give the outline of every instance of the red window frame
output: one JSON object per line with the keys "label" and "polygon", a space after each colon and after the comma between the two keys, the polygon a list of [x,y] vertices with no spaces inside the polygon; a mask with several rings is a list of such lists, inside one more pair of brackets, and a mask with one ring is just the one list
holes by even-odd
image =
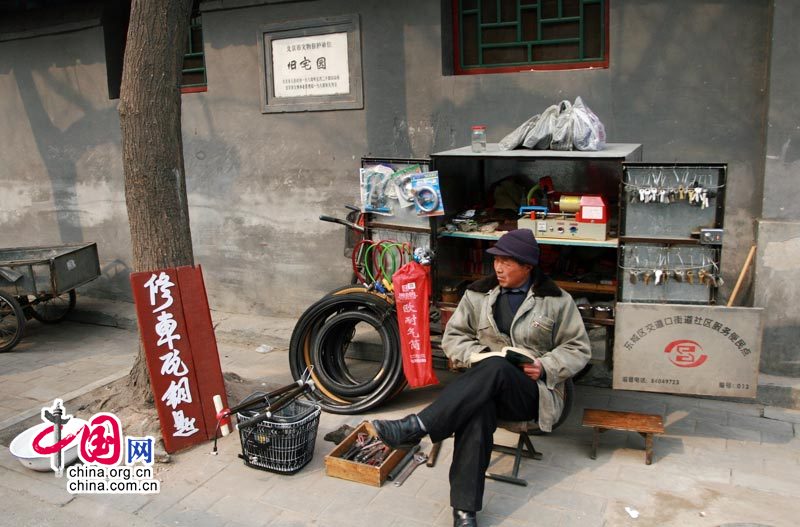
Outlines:
{"label": "red window frame", "polygon": [[458,9],[459,0],[451,0],[453,28],[452,34],[453,40],[453,66],[455,75],[507,73],[529,71],[551,71],[608,68],[610,63],[609,44],[610,0],[605,0],[604,25],[605,34],[603,50],[604,60],[548,64],[529,64],[514,66],[491,66],[462,68],[460,57],[461,53],[460,42],[460,19]]}

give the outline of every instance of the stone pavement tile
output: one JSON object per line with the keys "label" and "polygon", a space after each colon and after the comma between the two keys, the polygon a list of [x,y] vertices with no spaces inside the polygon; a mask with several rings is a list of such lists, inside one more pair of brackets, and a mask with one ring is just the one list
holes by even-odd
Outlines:
{"label": "stone pavement tile", "polygon": [[267,491],[276,485],[275,481],[279,476],[247,467],[242,463],[232,462],[205,481],[201,486],[211,489],[223,489],[227,492],[234,492],[240,499],[251,501],[257,500]]}
{"label": "stone pavement tile", "polygon": [[643,506],[648,503],[650,499],[645,491],[640,484],[625,481],[620,479],[578,478],[575,483],[575,490],[582,493],[625,502],[630,505]]}
{"label": "stone pavement tile", "polygon": [[423,522],[429,522],[439,514],[446,505],[445,503],[433,501],[416,496],[400,495],[390,492],[381,492],[364,510],[379,512],[383,512],[387,514]]}
{"label": "stone pavement tile", "polygon": [[[560,525],[566,520],[566,515],[564,511],[534,501],[524,503],[517,507],[513,507],[510,513],[506,513],[511,519],[524,522],[528,525],[535,526],[555,526]],[[493,506],[500,509],[502,504],[498,501],[494,501]]]}
{"label": "stone pavement tile", "polygon": [[164,525],[159,520],[151,519],[142,519],[133,514],[116,508],[109,503],[100,503],[87,500],[76,499],[60,508],[57,513],[61,517],[71,518],[71,525],[76,526],[84,525],[89,526],[99,525],[110,526],[138,527],[143,526],[151,527]]}
{"label": "stone pavement tile", "polygon": [[405,518],[397,518],[391,523],[391,527],[424,527],[428,526],[432,523],[429,521],[422,522]]}
{"label": "stone pavement tile", "polygon": [[696,426],[696,420],[688,417],[688,412],[680,411],[668,411],[668,413],[665,417],[664,422],[666,435],[681,436],[695,434]]}
{"label": "stone pavement tile", "polygon": [[762,431],[761,435],[762,437],[762,444],[769,444],[778,445],[787,444],[793,441],[794,437],[793,432],[788,435],[785,433],[775,433],[767,431]]}
{"label": "stone pavement tile", "polygon": [[678,438],[681,442],[685,451],[688,452],[700,449],[714,450],[721,451],[725,449],[726,442],[729,440],[725,438],[713,435],[712,436],[709,430],[704,433],[696,429],[695,433],[681,436]]}
{"label": "stone pavement tile", "polygon": [[606,502],[605,498],[587,494],[578,491],[562,489],[553,487],[535,495],[531,503],[539,503],[545,506],[558,509],[563,509],[577,512],[581,511],[593,515],[602,516],[605,508]]}
{"label": "stone pavement tile", "polygon": [[3,416],[9,418],[26,410],[41,409],[42,405],[42,401],[24,397],[14,396],[4,397],[3,405],[9,407],[10,411],[8,415]]}
{"label": "stone pavement tile", "polygon": [[763,432],[768,432],[777,435],[784,435],[791,437],[793,434],[792,424],[778,420],[766,419],[762,417],[748,416],[730,413],[728,423],[729,425],[746,429],[759,430]]}
{"label": "stone pavement tile", "polygon": [[317,525],[328,527],[388,527],[399,517],[394,512],[386,510],[380,507],[364,506],[354,506],[345,500],[341,500],[335,499],[320,513],[315,514],[315,520]]}
{"label": "stone pavement tile", "polygon": [[215,515],[206,510],[201,511],[191,509],[177,505],[175,505],[160,513],[157,520],[166,525],[170,525],[176,527],[217,527],[225,523],[229,518]]}
{"label": "stone pavement tile", "polygon": [[324,476],[315,478],[316,481],[311,482],[307,489],[310,494],[329,495],[335,495],[339,501],[348,503],[352,507],[359,507],[367,505],[370,502],[381,492],[388,491],[396,491],[400,488],[393,487],[390,482],[385,482],[383,488],[375,487],[360,483],[332,477]]}
{"label": "stone pavement tile", "polygon": [[767,461],[784,462],[788,460],[800,458],[800,451],[795,450],[786,444],[763,443],[759,445],[753,445],[752,443],[733,440],[727,440],[724,454],[731,459],[737,460],[756,459]]}
{"label": "stone pavement tile", "polygon": [[629,397],[611,399],[608,410],[618,411],[643,413],[663,416],[666,413],[667,405],[661,401],[645,400],[641,400]]}
{"label": "stone pavement tile", "polygon": [[[318,521],[311,515],[290,511],[282,511],[274,517],[267,520],[269,523],[264,524],[273,527],[306,527],[312,525],[318,525],[322,526],[329,525],[324,521]],[[237,522],[225,525],[225,527],[253,527],[252,523]]]}
{"label": "stone pavement tile", "polygon": [[223,497],[225,493],[218,488],[205,486],[200,486],[178,501],[177,504],[182,507],[197,510],[204,510],[212,506]]}
{"label": "stone pavement tile", "polygon": [[777,477],[771,474],[748,472],[741,470],[732,470],[732,483],[737,486],[750,488],[754,490],[773,493],[795,498],[800,498],[800,478],[796,478]]}
{"label": "stone pavement tile", "polygon": [[29,385],[25,391],[20,392],[20,396],[42,402],[47,401],[51,401],[55,398],[62,396],[63,392],[61,388],[57,388],[54,383],[49,382],[46,384],[38,384],[31,386]]}
{"label": "stone pavement tile", "polygon": [[727,439],[733,439],[760,443],[761,439],[761,431],[731,426],[726,426],[700,421],[698,421],[696,429],[696,433],[704,436]]}
{"label": "stone pavement tile", "polygon": [[86,494],[76,497],[83,502],[88,502],[89,506],[95,507],[99,505],[133,514],[134,513],[155,499],[155,495],[147,494]]}
{"label": "stone pavement tile", "polygon": [[249,525],[265,525],[269,524],[283,512],[281,508],[273,506],[266,505],[250,499],[241,497],[237,491],[234,495],[224,497],[216,502],[206,510],[207,514],[228,520],[235,521]]}
{"label": "stone pavement tile", "polygon": [[[713,526],[727,525],[734,526],[761,526],[788,527],[797,525],[797,517],[800,510],[796,498],[782,496],[766,492],[761,492],[750,488],[733,486],[709,487],[714,494],[712,499],[703,504],[703,510],[706,514],[705,520],[710,521]],[[677,521],[688,518],[688,514],[676,515]]]}
{"label": "stone pavement tile", "polygon": [[[427,479],[417,492],[417,496],[436,502],[447,504],[449,504],[450,492],[449,483],[444,484],[440,481]],[[499,484],[487,478],[486,483],[487,490],[490,482]],[[519,488],[526,488],[518,486],[505,484],[509,486]]]}
{"label": "stone pavement tile", "polygon": [[[270,488],[262,493],[256,502],[283,509],[316,515],[322,512],[337,496],[329,494],[325,495],[318,492],[310,492],[307,488],[314,480],[307,480],[306,489],[302,485],[301,480],[291,482],[283,478]],[[315,473],[315,478],[321,477],[319,473]]]}
{"label": "stone pavement tile", "polygon": [[564,513],[564,520],[558,527],[603,527],[605,524],[604,515],[596,515],[582,511],[566,510]]}
{"label": "stone pavement tile", "polygon": [[61,507],[74,500],[75,496],[68,493],[66,489],[66,480],[62,479],[56,478],[52,472],[32,473],[29,475],[20,473],[10,470],[4,468],[0,468],[0,486],[6,490],[2,494],[13,492],[23,492],[48,504]]}
{"label": "stone pavement tile", "polygon": [[679,417],[696,421],[703,421],[723,425],[729,424],[728,419],[729,412],[712,408],[698,407],[682,407],[678,408],[673,406],[668,406],[665,420],[665,424]]}
{"label": "stone pavement tile", "polygon": [[652,467],[658,467],[659,471],[663,470],[667,474],[679,474],[694,478],[701,481],[708,481],[726,484],[730,482],[730,478],[731,468],[725,464],[717,463],[705,456],[700,455],[696,456],[684,455],[686,456],[668,456],[663,458],[655,459]]}
{"label": "stone pavement tile", "polygon": [[3,384],[4,392],[6,387],[6,383],[32,383],[38,381],[42,381],[48,378],[48,373],[46,369],[38,368],[31,368],[27,366],[20,366],[17,371],[13,367],[8,369],[4,366],[0,365],[2,369],[3,373],[0,377],[0,380]]}
{"label": "stone pavement tile", "polygon": [[707,399],[695,397],[686,397],[692,406],[699,408],[706,408],[722,412],[723,411],[743,415],[747,415],[759,417],[763,414],[764,406],[756,403],[743,403],[713,399]]}
{"label": "stone pavement tile", "polygon": [[800,423],[800,410],[797,410],[772,406],[766,406],[764,409],[764,418],[782,421],[795,424]]}
{"label": "stone pavement tile", "polygon": [[[421,466],[415,469],[413,473],[409,476],[401,486],[395,486],[393,482],[387,480],[383,485],[384,489],[400,494],[411,496],[418,495],[427,482],[432,481],[425,477],[424,473],[425,467]],[[441,481],[434,480],[436,484],[441,485]]]}
{"label": "stone pavement tile", "polygon": [[637,467],[622,467],[620,471],[619,479],[627,482],[641,485],[644,488],[670,490],[683,490],[692,488],[697,484],[697,479],[680,472],[659,467],[656,463],[650,466],[644,465]]}
{"label": "stone pavement tile", "polygon": [[[146,519],[155,519],[182,500],[188,497],[227,465],[223,463],[214,456],[200,455],[195,454],[199,447],[193,450],[177,454],[174,462],[167,465],[154,465],[156,469],[155,478],[161,480],[160,493],[136,512],[136,515]],[[220,490],[217,488],[210,491],[220,494]],[[203,460],[202,464],[193,461],[197,459]]]}

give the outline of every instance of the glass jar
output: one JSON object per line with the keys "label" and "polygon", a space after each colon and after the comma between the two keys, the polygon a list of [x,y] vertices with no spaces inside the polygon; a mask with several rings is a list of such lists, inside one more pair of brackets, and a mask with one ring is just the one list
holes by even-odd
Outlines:
{"label": "glass jar", "polygon": [[486,152],[486,127],[482,125],[471,126],[471,147],[473,152]]}

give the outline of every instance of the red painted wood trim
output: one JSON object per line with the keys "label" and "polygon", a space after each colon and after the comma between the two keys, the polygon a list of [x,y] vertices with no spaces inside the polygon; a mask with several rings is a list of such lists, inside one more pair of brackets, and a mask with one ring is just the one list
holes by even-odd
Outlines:
{"label": "red painted wood trim", "polygon": [[187,93],[195,93],[204,92],[208,91],[208,90],[207,86],[199,86],[195,87],[181,87],[181,92],[182,94]]}
{"label": "red painted wood trim", "polygon": [[606,0],[604,18],[605,35],[604,40],[604,60],[599,61],[549,64],[532,64],[517,66],[509,66],[470,68],[462,68],[460,60],[460,20],[458,14],[458,0],[451,0],[453,15],[453,33],[452,31],[454,59],[454,74],[459,75],[505,73],[531,71],[555,71],[608,68],[610,64],[609,52],[610,48],[610,0]]}

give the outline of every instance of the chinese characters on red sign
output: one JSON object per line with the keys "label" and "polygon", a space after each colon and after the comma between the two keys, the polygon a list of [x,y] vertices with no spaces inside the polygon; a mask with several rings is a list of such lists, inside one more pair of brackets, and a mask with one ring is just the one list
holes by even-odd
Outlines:
{"label": "chinese characters on red sign", "polygon": [[215,412],[212,399],[216,393],[225,398],[224,385],[200,267],[182,267],[132,274],[131,279],[142,341],[166,450],[172,452],[212,437],[215,432]]}

